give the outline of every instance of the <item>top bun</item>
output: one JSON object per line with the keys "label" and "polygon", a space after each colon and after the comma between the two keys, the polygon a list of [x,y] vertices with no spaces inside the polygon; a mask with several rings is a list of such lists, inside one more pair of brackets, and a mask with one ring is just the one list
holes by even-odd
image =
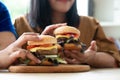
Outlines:
{"label": "top bun", "polygon": [[57,44],[57,39],[55,37],[48,35],[41,35],[38,37],[41,37],[41,40],[39,41],[28,41],[27,44],[30,45],[36,45],[49,44]]}
{"label": "top bun", "polygon": [[71,33],[78,34],[80,37],[80,32],[77,28],[70,26],[64,26],[60,27],[54,30],[54,34],[57,35],[67,33]]}

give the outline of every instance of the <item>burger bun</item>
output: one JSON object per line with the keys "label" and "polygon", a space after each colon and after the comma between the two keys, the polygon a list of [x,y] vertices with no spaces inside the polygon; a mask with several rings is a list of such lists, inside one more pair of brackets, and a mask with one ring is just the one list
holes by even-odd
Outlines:
{"label": "burger bun", "polygon": [[63,26],[61,27],[60,27],[54,30],[54,34],[57,35],[67,33],[73,33],[78,35],[79,36],[80,36],[80,32],[77,28],[70,26]]}
{"label": "burger bun", "polygon": [[28,41],[27,44],[30,45],[37,45],[50,44],[57,44],[57,41],[55,37],[48,35],[40,35],[39,37],[42,39],[39,41]]}

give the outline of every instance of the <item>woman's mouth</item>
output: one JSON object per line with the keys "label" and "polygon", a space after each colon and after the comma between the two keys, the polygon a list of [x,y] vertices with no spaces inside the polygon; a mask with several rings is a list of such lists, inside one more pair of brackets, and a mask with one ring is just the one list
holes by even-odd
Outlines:
{"label": "woman's mouth", "polygon": [[57,0],[65,3],[70,0]]}

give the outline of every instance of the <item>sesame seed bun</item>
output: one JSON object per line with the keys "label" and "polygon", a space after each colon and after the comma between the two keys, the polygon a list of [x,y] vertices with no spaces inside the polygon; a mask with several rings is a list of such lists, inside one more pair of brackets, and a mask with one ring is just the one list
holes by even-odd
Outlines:
{"label": "sesame seed bun", "polygon": [[36,45],[49,44],[57,44],[57,41],[55,37],[48,35],[40,35],[39,37],[43,38],[39,41],[28,41],[27,44],[30,45]]}
{"label": "sesame seed bun", "polygon": [[80,32],[77,28],[70,26],[63,26],[61,27],[60,27],[54,30],[54,34],[57,35],[67,33],[73,33],[78,35],[79,36],[80,36]]}

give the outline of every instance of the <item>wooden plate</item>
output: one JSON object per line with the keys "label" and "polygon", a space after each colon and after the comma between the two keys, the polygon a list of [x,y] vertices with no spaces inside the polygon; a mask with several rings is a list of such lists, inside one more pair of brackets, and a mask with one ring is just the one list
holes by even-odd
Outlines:
{"label": "wooden plate", "polygon": [[90,66],[88,65],[65,65],[51,66],[27,66],[21,65],[23,66],[18,65],[20,66],[11,66],[9,67],[9,71],[15,73],[62,73],[75,72],[80,72],[89,71],[90,70]]}

